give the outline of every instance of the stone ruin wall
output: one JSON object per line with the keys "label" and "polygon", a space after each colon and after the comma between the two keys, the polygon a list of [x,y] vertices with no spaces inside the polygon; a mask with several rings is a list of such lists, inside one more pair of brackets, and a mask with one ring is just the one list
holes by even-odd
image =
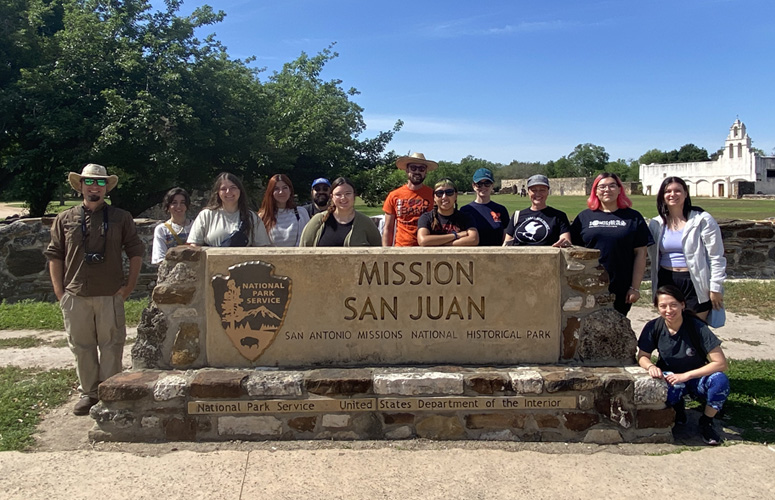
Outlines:
{"label": "stone ruin wall", "polygon": [[[556,196],[559,195],[588,195],[590,188],[591,190],[592,180],[581,177],[575,178],[554,178],[550,179],[551,189],[551,194]],[[510,193],[518,195],[522,187],[527,185],[527,178],[519,179],[505,179],[501,180],[500,194],[506,194]]]}
{"label": "stone ruin wall", "polygon": [[[50,227],[53,217],[23,219],[7,224],[0,224],[0,300],[12,302],[27,299],[55,301],[43,252],[50,239]],[[726,251],[728,278],[739,278],[770,279],[775,278],[775,220],[755,221],[719,220]],[[136,219],[138,234],[147,247],[138,284],[132,296],[136,298],[149,296],[156,284],[158,267],[150,264],[153,230],[160,221],[148,219]]]}

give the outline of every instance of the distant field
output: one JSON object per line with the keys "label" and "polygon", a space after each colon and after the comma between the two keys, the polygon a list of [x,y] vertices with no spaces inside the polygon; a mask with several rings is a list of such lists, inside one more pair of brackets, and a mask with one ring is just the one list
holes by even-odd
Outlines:
{"label": "distant field", "polygon": [[[693,203],[708,211],[717,219],[737,219],[760,220],[775,216],[775,200],[757,200],[706,198],[694,198]],[[550,196],[549,203],[553,207],[563,211],[572,219],[582,210],[586,208],[586,196]],[[657,215],[655,197],[639,196],[632,196],[633,208],[639,211],[644,217],[649,218]],[[529,206],[529,199],[514,195],[504,195],[493,195],[493,200],[507,207],[510,213]],[[47,213],[58,213],[72,206],[79,204],[81,200],[67,200],[65,206],[60,206],[58,202],[52,202],[47,209]],[[356,206],[359,211],[368,215],[379,215],[383,213],[381,207],[368,207],[358,198]],[[457,205],[462,206],[474,200],[475,195],[460,194]],[[9,202],[11,206],[23,206],[22,202]]]}
{"label": "distant field", "polygon": [[[753,200],[709,198],[693,198],[693,203],[708,211],[717,219],[741,219],[758,220],[770,217],[775,217],[775,200]],[[581,211],[586,208],[586,196],[550,196],[548,203],[555,208],[563,211],[572,219]],[[529,199],[513,195],[494,195],[492,200],[507,207],[510,213],[526,208],[530,205]],[[649,218],[657,215],[655,198],[644,196],[632,196],[633,208],[639,211],[644,217]],[[358,210],[368,215],[375,215],[382,214],[382,207],[368,207],[359,200],[356,205]],[[475,196],[460,194],[458,200],[458,205],[462,206],[474,200]]]}

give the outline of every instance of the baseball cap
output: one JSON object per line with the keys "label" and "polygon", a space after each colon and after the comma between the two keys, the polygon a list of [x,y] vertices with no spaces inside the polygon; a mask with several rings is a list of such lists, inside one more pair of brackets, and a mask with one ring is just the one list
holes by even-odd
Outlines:
{"label": "baseball cap", "polygon": [[330,187],[332,185],[331,184],[328,179],[324,178],[317,178],[312,182],[311,187],[313,187],[319,184],[324,184]]}
{"label": "baseball cap", "polygon": [[543,185],[547,187],[550,187],[548,178],[545,175],[537,174],[530,177],[527,182],[527,188],[538,185]]}
{"label": "baseball cap", "polygon": [[477,183],[483,180],[487,180],[494,183],[494,178],[492,173],[489,169],[481,168],[476,170],[473,176],[473,183]]}

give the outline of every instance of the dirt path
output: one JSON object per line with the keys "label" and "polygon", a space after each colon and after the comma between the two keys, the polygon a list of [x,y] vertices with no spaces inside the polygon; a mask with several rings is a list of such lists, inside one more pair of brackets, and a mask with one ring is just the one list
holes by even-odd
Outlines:
{"label": "dirt path", "polygon": [[28,210],[17,207],[13,207],[9,204],[0,202],[0,220],[4,219],[7,217],[15,215],[26,215],[27,211]]}

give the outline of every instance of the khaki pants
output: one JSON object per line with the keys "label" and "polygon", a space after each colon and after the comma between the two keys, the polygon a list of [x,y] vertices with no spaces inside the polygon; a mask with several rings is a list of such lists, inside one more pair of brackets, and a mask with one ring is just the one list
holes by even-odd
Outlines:
{"label": "khaki pants", "polygon": [[97,398],[97,391],[99,383],[122,371],[123,348],[126,336],[124,301],[122,295],[90,297],[82,297],[66,292],[59,303],[62,311],[70,348],[76,358],[76,368],[79,381],[79,390],[82,395]]}

